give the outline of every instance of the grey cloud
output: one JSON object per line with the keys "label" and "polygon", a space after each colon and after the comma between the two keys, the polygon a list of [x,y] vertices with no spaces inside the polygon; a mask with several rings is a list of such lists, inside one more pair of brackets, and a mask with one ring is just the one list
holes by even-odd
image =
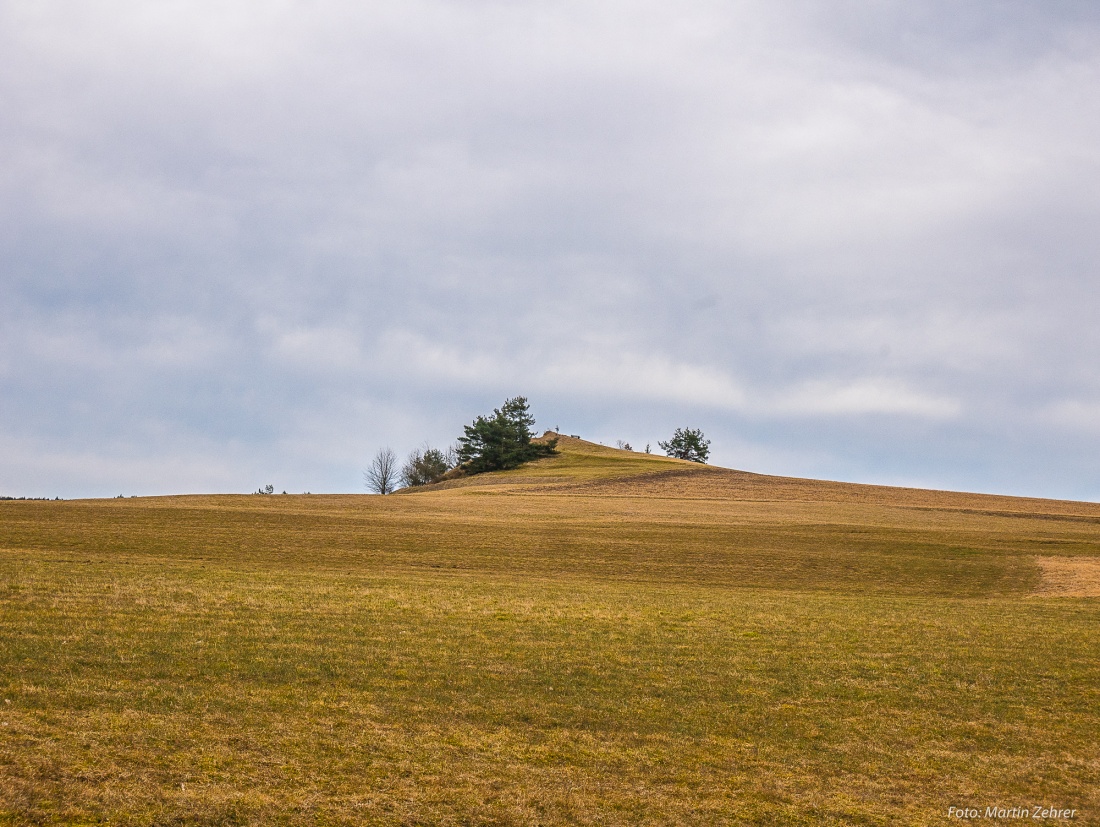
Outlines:
{"label": "grey cloud", "polygon": [[16,493],[112,493],[124,483],[139,491],[276,487],[354,490],[365,455],[384,442],[399,448],[453,439],[462,423],[515,392],[532,396],[537,414],[605,440],[653,441],[691,419],[714,435],[718,461],[760,470],[1075,496],[1100,494],[1100,475],[1082,458],[1100,445],[1088,419],[1096,404],[1098,337],[1090,314],[1096,280],[1097,130],[1098,14],[1086,3],[873,4],[521,4],[416,2],[382,9],[334,0],[309,4],[0,3],[0,288],[0,416],[13,447],[0,467],[0,486]]}

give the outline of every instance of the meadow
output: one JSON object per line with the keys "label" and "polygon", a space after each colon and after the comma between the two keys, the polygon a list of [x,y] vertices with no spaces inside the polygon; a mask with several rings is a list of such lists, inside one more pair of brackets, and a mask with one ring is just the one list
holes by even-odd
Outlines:
{"label": "meadow", "polygon": [[1048,807],[1074,811],[1069,820],[1028,819],[1028,823],[1100,824],[1100,505],[793,480],[711,468],[564,439],[559,455],[510,472],[473,477],[392,496],[255,495],[0,502],[0,824],[759,825],[916,825],[958,823],[949,808]]}

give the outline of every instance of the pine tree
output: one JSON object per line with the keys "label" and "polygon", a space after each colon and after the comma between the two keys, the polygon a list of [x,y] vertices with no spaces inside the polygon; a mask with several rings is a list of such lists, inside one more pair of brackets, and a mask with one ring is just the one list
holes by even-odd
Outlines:
{"label": "pine tree", "polygon": [[667,456],[683,459],[705,464],[709,455],[710,440],[705,439],[702,431],[698,429],[685,429],[677,428],[672,439],[666,442],[659,440],[658,445],[665,451]]}
{"label": "pine tree", "polygon": [[458,439],[458,460],[463,469],[470,474],[515,468],[526,462],[555,453],[556,437],[544,443],[532,443],[534,419],[530,414],[526,397],[516,397],[507,400],[500,409],[495,409],[492,416],[478,416],[471,425],[464,426],[464,435]]}

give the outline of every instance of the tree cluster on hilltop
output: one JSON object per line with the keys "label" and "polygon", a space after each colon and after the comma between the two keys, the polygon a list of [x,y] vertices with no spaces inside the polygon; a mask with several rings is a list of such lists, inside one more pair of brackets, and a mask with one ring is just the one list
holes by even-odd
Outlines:
{"label": "tree cluster on hilltop", "polygon": [[[535,442],[534,423],[526,397],[518,396],[509,399],[490,415],[477,417],[470,425],[464,426],[464,432],[455,445],[445,450],[427,446],[414,450],[400,468],[397,456],[390,448],[383,448],[375,456],[363,476],[369,490],[387,495],[399,487],[419,487],[458,476],[513,469],[525,463],[556,454],[557,437]],[[700,463],[707,463],[710,443],[699,429],[677,428],[672,438],[658,443],[668,456]],[[623,450],[633,450],[629,444],[620,440],[617,446]],[[650,450],[647,443],[645,453]]]}
{"label": "tree cluster on hilltop", "polygon": [[543,442],[535,442],[533,428],[536,419],[530,414],[527,398],[521,396],[506,400],[503,406],[487,416],[478,416],[470,425],[464,426],[464,432],[453,447],[443,450],[427,446],[413,451],[399,469],[396,454],[390,448],[384,448],[375,455],[364,475],[366,486],[375,493],[389,494],[399,486],[416,487],[438,482],[447,477],[513,469],[527,462],[556,453],[556,438]]}
{"label": "tree cluster on hilltop", "polygon": [[464,426],[464,435],[458,439],[457,457],[459,463],[466,472],[471,474],[515,468],[524,463],[556,453],[557,438],[553,438],[546,442],[532,442],[535,419],[530,414],[526,397],[516,397],[506,401],[500,409],[495,409],[492,416],[478,416],[471,425]]}
{"label": "tree cluster on hilltop", "polygon": [[457,461],[454,448],[444,451],[426,445],[424,448],[415,450],[411,453],[401,471],[400,477],[402,484],[406,487],[413,487],[425,485],[435,482],[457,465]]}

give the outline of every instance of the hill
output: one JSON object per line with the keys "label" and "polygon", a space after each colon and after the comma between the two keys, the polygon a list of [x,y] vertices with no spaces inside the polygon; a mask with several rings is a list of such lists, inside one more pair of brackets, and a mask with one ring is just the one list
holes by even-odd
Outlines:
{"label": "hill", "polygon": [[1100,815],[1100,505],[769,477],[624,451],[562,437],[559,454],[510,472],[479,475],[393,496],[197,496],[0,504],[0,823],[227,824],[924,824],[948,822],[949,807],[1058,806],[1088,824]]}
{"label": "hill", "polygon": [[468,477],[419,489],[405,489],[404,494],[471,486],[508,485],[542,493],[556,489],[560,493],[598,493],[604,495],[762,501],[855,502],[871,505],[910,507],[932,507],[990,513],[1065,515],[1100,518],[1100,504],[1093,503],[884,486],[763,475],[604,446],[577,438],[547,432],[542,438],[556,437],[560,455],[543,459],[516,470]]}

